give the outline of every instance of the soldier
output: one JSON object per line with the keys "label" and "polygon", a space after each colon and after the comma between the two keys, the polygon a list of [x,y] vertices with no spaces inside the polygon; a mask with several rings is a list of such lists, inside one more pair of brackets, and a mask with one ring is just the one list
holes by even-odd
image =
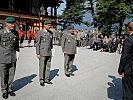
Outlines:
{"label": "soldier", "polygon": [[52,50],[51,50],[53,46],[52,41],[52,32],[49,30],[51,26],[51,21],[47,20],[45,21],[44,22],[44,28],[41,30],[37,32],[36,37],[36,51],[37,57],[39,60],[39,78],[40,84],[41,86],[45,86],[45,83],[50,84],[51,84],[53,83],[49,81],[49,77],[50,73],[51,64]]}
{"label": "soldier", "polygon": [[70,77],[70,75],[74,76],[74,74],[72,72],[72,65],[75,57],[76,51],[76,46],[77,48],[76,43],[76,37],[74,31],[74,27],[73,26],[69,26],[68,29],[68,31],[65,31],[67,32],[63,34],[62,39],[62,43],[61,43],[63,54],[64,52],[64,67],[65,75],[68,77]]}
{"label": "soldier", "polygon": [[15,73],[16,65],[17,58],[16,57],[16,51],[19,51],[19,41],[18,41],[19,39],[17,31],[14,30],[15,18],[11,17],[7,17],[5,20],[5,28],[1,30],[0,31],[0,65],[1,71],[0,69],[1,81],[1,90],[3,94],[2,95],[3,98],[6,99],[8,98],[8,95],[13,96],[17,95],[13,92],[12,88],[12,85]]}

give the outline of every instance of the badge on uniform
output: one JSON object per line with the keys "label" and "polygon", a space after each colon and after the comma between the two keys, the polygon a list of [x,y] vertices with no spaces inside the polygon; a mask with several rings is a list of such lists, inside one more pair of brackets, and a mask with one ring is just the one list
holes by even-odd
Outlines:
{"label": "badge on uniform", "polygon": [[70,39],[68,39],[68,43],[70,43]]}
{"label": "badge on uniform", "polygon": [[15,38],[12,40],[15,41],[17,39]]}
{"label": "badge on uniform", "polygon": [[6,40],[3,40],[3,45],[6,46]]}
{"label": "badge on uniform", "polygon": [[46,41],[45,37],[43,41],[46,42]]}

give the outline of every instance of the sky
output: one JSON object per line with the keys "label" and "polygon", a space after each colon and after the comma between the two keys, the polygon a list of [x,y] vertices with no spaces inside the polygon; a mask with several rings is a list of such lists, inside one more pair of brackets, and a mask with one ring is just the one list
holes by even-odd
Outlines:
{"label": "sky", "polygon": [[[64,9],[66,5],[66,4],[65,0],[62,1],[65,3],[61,3],[61,4],[57,10],[57,14],[60,15],[61,15],[63,11],[61,10],[65,10]],[[93,29],[93,26],[89,27],[85,25],[81,24],[82,25],[76,25],[74,26],[76,30],[77,29],[86,29],[90,30]],[[84,19],[84,21],[87,21],[91,23],[92,21],[93,23],[93,20],[90,13],[88,12],[83,16],[85,16]],[[124,23],[128,23],[129,21],[133,20],[133,19],[126,19]],[[57,25],[57,29],[62,27],[58,26]]]}
{"label": "sky", "polygon": [[66,5],[66,4],[65,0],[62,1],[65,3],[61,3],[58,9],[57,10],[57,14],[60,15],[61,15],[63,11],[61,10],[65,10],[64,9]]}
{"label": "sky", "polygon": [[[60,15],[61,15],[63,11],[61,10],[65,10],[64,9],[66,5],[66,4],[65,0],[62,1],[65,3],[61,3],[60,7],[57,9],[57,14]],[[84,19],[84,21],[87,21],[92,22],[93,21],[90,13],[88,12],[83,16],[85,16]],[[89,27],[85,25],[81,24],[82,25],[75,25],[75,27],[74,25],[75,29],[92,29],[92,27]],[[60,26],[59,28],[61,28]]]}

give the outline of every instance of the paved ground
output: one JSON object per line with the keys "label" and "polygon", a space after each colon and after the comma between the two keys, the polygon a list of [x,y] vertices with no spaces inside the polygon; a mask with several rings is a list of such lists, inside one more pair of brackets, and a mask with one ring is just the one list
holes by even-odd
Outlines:
{"label": "paved ground", "polygon": [[[38,60],[36,57],[35,51],[35,47],[28,47],[22,48],[19,55],[19,59],[17,63],[16,76],[15,74],[14,85],[14,90],[16,94],[15,98],[10,96],[8,100],[121,100],[121,94],[122,96],[121,87],[121,80],[118,76],[117,74],[117,70],[119,62],[120,55],[117,53],[108,53],[96,51],[94,51],[82,47],[78,48],[78,54],[77,54],[74,62],[73,69],[75,76],[72,76],[69,78],[64,75],[63,62],[64,60],[62,51],[60,46],[54,46],[51,70],[50,79],[53,84],[42,87],[39,85],[38,70]],[[26,40],[24,45],[28,44]],[[3,100],[1,96],[0,95],[0,100]]]}

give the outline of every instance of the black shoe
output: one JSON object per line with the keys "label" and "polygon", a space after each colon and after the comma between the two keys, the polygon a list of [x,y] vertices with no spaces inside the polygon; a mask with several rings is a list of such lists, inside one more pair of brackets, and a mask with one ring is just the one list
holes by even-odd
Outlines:
{"label": "black shoe", "polygon": [[64,74],[68,77],[70,77],[70,74]]}
{"label": "black shoe", "polygon": [[75,76],[75,74],[71,73],[68,75]]}
{"label": "black shoe", "polygon": [[9,98],[8,97],[8,93],[3,93],[2,97],[5,99]]}
{"label": "black shoe", "polygon": [[45,85],[43,82],[39,84],[42,86],[46,86]]}
{"label": "black shoe", "polygon": [[49,81],[45,81],[45,83],[49,84],[53,84],[53,83]]}
{"label": "black shoe", "polygon": [[11,95],[9,96],[16,96],[16,94],[12,91],[8,93]]}

